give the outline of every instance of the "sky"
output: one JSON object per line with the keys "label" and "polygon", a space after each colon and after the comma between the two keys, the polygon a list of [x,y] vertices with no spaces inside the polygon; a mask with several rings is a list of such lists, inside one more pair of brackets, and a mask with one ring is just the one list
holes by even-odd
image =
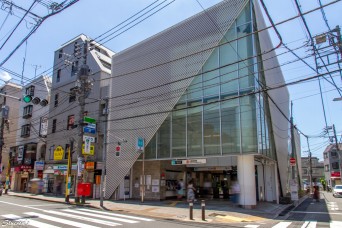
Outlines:
{"label": "sky", "polygon": [[[160,4],[153,12],[162,7],[165,7],[150,17],[126,31],[122,30],[114,34],[108,39],[103,40],[105,46],[115,52],[119,52],[178,23],[187,18],[221,1],[219,0],[100,0],[95,1],[89,0],[81,0],[63,11],[45,20],[42,24],[2,67],[4,67],[25,77],[26,81],[42,74],[51,74],[54,52],[63,44],[77,36],[83,34],[97,40],[105,37],[104,33],[118,25],[152,3],[156,6]],[[342,123],[342,101],[333,101],[333,99],[341,96],[333,86],[322,78],[321,83],[325,113],[324,115],[318,80],[298,84],[288,87],[290,98],[293,103],[293,116],[296,127],[309,138],[309,144],[312,155],[322,160],[325,147],[329,144],[329,137],[320,137],[326,125],[325,118],[328,126],[335,125],[339,141],[341,141]],[[0,62],[3,62],[6,57],[30,31],[35,21],[27,15],[8,41],[3,45],[11,31],[23,15],[22,11],[13,8],[10,14],[7,6],[3,4],[0,10],[0,48]],[[308,35],[301,20],[298,18],[277,26],[284,44],[295,51],[298,56],[304,57],[308,64],[315,68],[314,57],[306,57],[313,53]],[[316,75],[314,71],[300,61],[295,56],[282,46],[276,50],[276,54],[282,54],[278,58],[286,83]],[[275,24],[298,15],[294,0],[263,0],[270,15]],[[308,27],[313,36],[328,32],[321,10],[317,10],[305,16]],[[342,7],[342,1],[338,2],[324,8],[324,14],[331,29],[342,25],[341,17]],[[32,4],[34,0],[11,0],[15,4],[27,9],[32,5],[32,12],[41,16],[49,13],[48,9],[41,4]],[[318,7],[320,2],[324,5],[333,0],[299,0],[302,12],[306,12]],[[15,83],[21,83],[17,75],[9,74],[0,70],[0,78],[5,81],[10,80]],[[301,138],[301,156],[308,156],[308,148],[305,136]],[[279,43],[279,39],[271,28],[270,33],[274,47]],[[341,77],[338,73],[332,75],[337,86],[341,88]],[[336,64],[330,67],[331,71],[337,69]],[[270,25],[270,21],[265,17],[266,24]],[[41,3],[51,3],[52,1],[45,0]],[[61,0],[55,0],[60,4]],[[137,19],[135,23],[141,20]]]}

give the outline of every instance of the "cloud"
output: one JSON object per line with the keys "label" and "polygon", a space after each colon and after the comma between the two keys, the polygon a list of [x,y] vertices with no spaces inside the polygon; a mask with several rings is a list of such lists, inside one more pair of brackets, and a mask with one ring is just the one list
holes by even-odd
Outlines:
{"label": "cloud", "polygon": [[12,78],[7,72],[1,71],[0,72],[0,80],[2,80],[6,82],[12,79]]}

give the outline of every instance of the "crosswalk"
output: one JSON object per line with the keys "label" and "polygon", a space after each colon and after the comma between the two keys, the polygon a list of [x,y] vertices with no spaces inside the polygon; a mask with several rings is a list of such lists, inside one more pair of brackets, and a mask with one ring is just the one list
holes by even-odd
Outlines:
{"label": "crosswalk", "polygon": [[103,227],[110,227],[131,224],[135,224],[143,222],[150,222],[155,221],[152,219],[135,216],[126,215],[83,208],[79,208],[77,209],[46,210],[41,210],[37,212],[32,211],[24,212],[20,215],[10,214],[4,214],[0,215],[4,218],[2,225],[15,226],[25,226],[50,228],[67,227],[94,228]]}
{"label": "crosswalk", "polygon": [[[311,228],[321,227],[323,225],[318,225],[317,221],[305,221],[299,222],[287,221],[283,221],[271,226],[267,225],[267,227],[278,228],[288,228],[292,227]],[[331,221],[329,224],[325,225],[324,226],[324,227],[337,228],[341,228],[342,226],[342,221]],[[251,224],[243,226],[246,228],[258,228],[265,227],[265,226],[257,224]],[[301,224],[298,223],[303,223]]]}

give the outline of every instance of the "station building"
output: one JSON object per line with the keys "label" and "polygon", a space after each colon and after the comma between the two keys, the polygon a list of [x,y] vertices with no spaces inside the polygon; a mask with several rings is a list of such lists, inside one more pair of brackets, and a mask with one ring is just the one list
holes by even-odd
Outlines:
{"label": "station building", "polygon": [[[268,30],[261,30],[266,27],[258,1],[240,0],[227,0],[211,7],[113,56],[112,61],[112,77],[107,81],[111,85],[108,122],[105,198],[140,198],[142,193],[146,200],[161,200],[176,196],[176,182],[182,179],[185,183],[193,178],[200,197],[217,198],[228,198],[231,185],[237,180],[241,189],[239,203],[247,208],[254,208],[258,201],[278,201],[279,196],[285,195],[288,183],[289,133],[289,93],[286,87],[278,87],[285,83]],[[136,142],[139,137],[144,139],[144,153],[140,152]],[[121,153],[114,153],[117,144],[121,144]]]}

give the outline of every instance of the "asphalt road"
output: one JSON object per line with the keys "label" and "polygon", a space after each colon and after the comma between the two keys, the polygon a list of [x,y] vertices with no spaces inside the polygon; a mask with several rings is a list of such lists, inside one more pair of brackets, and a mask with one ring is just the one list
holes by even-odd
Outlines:
{"label": "asphalt road", "polygon": [[204,226],[191,223],[182,223],[164,220],[158,220],[151,218],[142,217],[95,209],[84,207],[77,207],[65,204],[42,201],[33,199],[29,199],[4,195],[0,197],[0,227],[40,227],[45,228],[68,227],[93,228],[98,227],[111,227],[115,226],[124,227],[131,227],[148,228],[153,227],[172,228],[177,227],[182,228],[198,226]]}

